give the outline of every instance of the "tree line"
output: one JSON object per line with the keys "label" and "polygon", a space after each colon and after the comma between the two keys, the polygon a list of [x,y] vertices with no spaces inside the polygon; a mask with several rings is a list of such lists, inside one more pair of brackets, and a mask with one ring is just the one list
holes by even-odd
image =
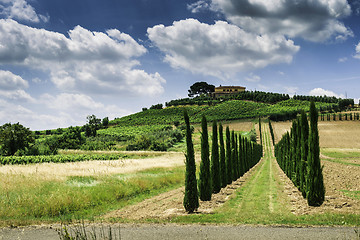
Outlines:
{"label": "tree line", "polygon": [[310,111],[309,115],[310,121],[310,126],[309,126],[306,113],[302,111],[300,116],[293,120],[291,130],[285,134],[279,142],[275,146],[275,155],[279,165],[283,170],[285,174],[289,177],[302,194],[304,198],[307,198],[309,206],[319,206],[324,202],[325,196],[325,189],[323,181],[322,169],[320,161],[320,153],[318,127],[318,112],[313,101],[310,103]]}
{"label": "tree line", "polygon": [[224,130],[221,122],[219,126],[215,120],[212,125],[212,140],[211,157],[208,139],[208,133],[207,120],[205,116],[202,117],[201,146],[201,158],[199,176],[197,181],[194,149],[192,141],[192,135],[188,113],[185,110],[184,116],[186,127],[186,140],[187,150],[185,155],[186,159],[185,192],[183,204],[187,212],[192,213],[199,207],[199,199],[203,201],[210,201],[212,194],[220,192],[220,190],[240,177],[255,165],[262,158],[262,146],[252,141],[245,137],[238,135],[227,127],[225,131],[225,137],[226,141],[224,141]]}

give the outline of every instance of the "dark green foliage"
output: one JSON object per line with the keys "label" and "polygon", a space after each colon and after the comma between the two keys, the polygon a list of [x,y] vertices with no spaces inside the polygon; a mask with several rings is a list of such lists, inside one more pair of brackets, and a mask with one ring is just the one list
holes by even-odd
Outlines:
{"label": "dark green foliage", "polygon": [[310,130],[309,127],[307,117],[304,111],[301,112],[301,116],[294,121],[290,133],[288,131],[275,146],[275,155],[280,167],[283,169],[286,174],[294,183],[302,193],[304,197],[307,197],[308,203],[311,206],[320,206],[324,200],[325,192],[319,154],[320,154],[318,128],[317,130],[318,120],[318,114],[313,101],[310,106]]}
{"label": "dark green foliage", "polygon": [[238,169],[237,162],[237,152],[236,147],[237,149],[235,133],[234,131],[231,131],[231,155],[232,177],[232,181],[234,181],[238,178],[237,175],[237,167]]}
{"label": "dark green foliage", "polygon": [[176,143],[180,142],[184,136],[184,132],[179,129],[173,129],[172,126],[166,126],[161,129],[141,135],[137,135],[129,144],[126,148],[126,150],[131,151],[147,150],[160,151],[167,151],[167,149],[171,147]]}
{"label": "dark green foliage", "polygon": [[157,105],[153,105],[149,108],[152,109],[162,109],[163,108],[163,104],[155,104]]}
{"label": "dark green foliage", "polygon": [[210,93],[215,91],[215,86],[207,83],[205,82],[197,82],[190,86],[190,90],[188,90],[188,96],[190,97],[194,97],[194,96],[203,94]]}
{"label": "dark green foliage", "polygon": [[262,145],[262,136],[261,123],[261,119],[259,116],[259,133],[260,141],[260,145]]}
{"label": "dark green foliage", "polygon": [[7,123],[0,127],[0,155],[9,156],[16,155],[14,154],[21,155],[27,155],[33,146],[35,140],[32,132],[27,128],[18,123],[15,124]]}
{"label": "dark green foliage", "polygon": [[273,128],[271,122],[270,118],[269,121],[269,127],[272,140],[273,145],[275,145],[275,140]]}
{"label": "dark green foliage", "polygon": [[307,172],[308,170],[307,177],[307,181],[306,185],[307,189],[307,198],[309,206],[320,206],[324,202],[325,198],[325,189],[323,181],[322,169],[320,161],[319,135],[318,132],[318,113],[315,107],[314,101],[310,103],[310,125],[309,144],[308,163]]}
{"label": "dark green foliage", "polygon": [[245,172],[245,168],[244,164],[245,160],[244,151],[244,141],[242,136],[240,134],[239,139],[239,149],[238,153],[239,165],[239,177],[243,176],[243,175]]}
{"label": "dark green foliage", "polygon": [[186,126],[186,139],[187,151],[185,155],[186,159],[186,163],[185,186],[185,191],[183,204],[185,209],[188,213],[191,213],[198,209],[199,205],[198,193],[196,175],[196,168],[194,151],[192,139],[192,135],[190,126],[189,117],[187,111],[184,111],[184,118]]}
{"label": "dark green foliage", "polygon": [[209,149],[208,134],[207,121],[205,116],[203,116],[201,124],[202,125],[201,140],[201,160],[200,164],[199,181],[199,194],[200,200],[205,201],[211,201],[212,189],[213,191],[212,184],[210,168]]}
{"label": "dark green foliage", "polygon": [[226,128],[226,183],[229,184],[232,182],[233,170],[232,161],[231,140],[231,136],[230,131],[228,125]]}
{"label": "dark green foliage", "polygon": [[226,164],[225,148],[224,144],[223,127],[221,123],[219,125],[219,133],[220,151],[220,170],[221,186],[222,188],[226,186],[227,184],[227,182],[226,171],[227,173]]}
{"label": "dark green foliage", "polygon": [[86,137],[95,137],[97,132],[101,127],[102,126],[101,121],[102,120],[95,117],[97,116],[93,115],[88,115],[90,116],[87,116],[88,123],[84,126],[85,134]]}
{"label": "dark green foliage", "polygon": [[107,117],[105,117],[104,119],[103,117],[102,124],[104,128],[108,127],[109,122],[109,118]]}
{"label": "dark green foliage", "polygon": [[218,193],[221,189],[221,173],[220,168],[219,155],[218,134],[217,124],[215,120],[213,123],[212,130],[212,140],[211,159],[211,171],[212,179],[213,193]]}
{"label": "dark green foliage", "polygon": [[300,161],[301,159],[300,166],[300,192],[301,190],[303,196],[306,197],[306,189],[307,169],[307,164],[308,148],[309,128],[307,117],[306,113],[302,110],[300,119],[301,133],[301,138],[300,142],[301,146],[301,156]]}

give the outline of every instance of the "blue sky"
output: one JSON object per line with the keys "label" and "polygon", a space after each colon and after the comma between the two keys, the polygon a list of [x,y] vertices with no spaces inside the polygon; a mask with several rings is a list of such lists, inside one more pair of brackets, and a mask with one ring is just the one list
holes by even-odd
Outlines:
{"label": "blue sky", "polygon": [[99,119],[107,116],[111,119],[140,111],[144,107],[187,96],[187,91],[194,82],[203,81],[216,85],[241,85],[248,89],[292,94],[313,95],[324,95],[354,98],[357,103],[360,96],[360,1],[330,0],[190,0],[183,1],[171,0],[70,0],[0,0],[0,124],[18,122],[34,130],[51,129],[85,124],[87,115],[95,114]]}

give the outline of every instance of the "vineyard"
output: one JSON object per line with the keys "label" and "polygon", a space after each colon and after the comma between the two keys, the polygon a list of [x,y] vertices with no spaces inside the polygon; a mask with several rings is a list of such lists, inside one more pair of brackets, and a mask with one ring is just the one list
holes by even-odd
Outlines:
{"label": "vineyard", "polygon": [[113,153],[111,154],[78,154],[54,155],[32,156],[16,156],[0,157],[0,163],[3,165],[27,164],[44,163],[56,163],[77,162],[81,161],[102,160],[115,160],[127,158],[129,157],[125,154],[119,153]]}

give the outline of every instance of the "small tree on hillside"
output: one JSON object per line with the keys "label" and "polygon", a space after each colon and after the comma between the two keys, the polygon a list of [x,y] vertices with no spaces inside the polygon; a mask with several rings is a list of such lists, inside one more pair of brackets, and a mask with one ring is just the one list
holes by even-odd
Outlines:
{"label": "small tree on hillside", "polygon": [[192,132],[190,126],[189,117],[187,112],[185,109],[184,113],[184,117],[186,126],[186,138],[187,152],[185,155],[186,159],[186,163],[185,186],[185,192],[183,204],[185,209],[188,213],[191,213],[198,209],[199,205],[197,185],[196,174],[196,168],[194,150],[192,140]]}
{"label": "small tree on hillside", "polygon": [[307,172],[308,170],[306,188],[307,186],[307,197],[309,206],[320,206],[324,202],[325,198],[325,186],[324,188],[322,169],[320,161],[319,135],[318,132],[318,113],[316,109],[313,100],[310,105],[310,125],[309,146],[308,161]]}
{"label": "small tree on hillside", "polygon": [[220,170],[221,186],[222,188],[226,186],[227,184],[227,182],[226,171],[227,173],[226,164],[225,148],[224,144],[223,127],[221,123],[219,125],[219,133],[220,151]]}
{"label": "small tree on hillside", "polygon": [[204,94],[212,92],[216,91],[215,90],[215,86],[207,83],[205,82],[197,82],[193,84],[188,91],[188,95],[189,97],[193,97],[197,95]]}
{"label": "small tree on hillside", "polygon": [[1,126],[0,127],[0,155],[10,156],[13,155],[19,151],[23,151],[25,154],[25,152],[35,141],[33,134],[29,129],[23,126],[19,123],[14,124],[8,123],[5,124]]}
{"label": "small tree on hillside", "polygon": [[211,161],[211,173],[212,179],[213,193],[217,193],[220,191],[221,187],[221,177],[219,158],[219,149],[217,133],[218,130],[216,121],[213,122],[212,131],[212,142]]}
{"label": "small tree on hillside", "polygon": [[212,185],[210,169],[209,150],[208,136],[207,121],[205,116],[203,116],[202,119],[201,126],[202,124],[201,141],[201,161],[200,165],[199,182],[199,194],[200,200],[205,201],[209,201],[211,200],[212,190]]}

